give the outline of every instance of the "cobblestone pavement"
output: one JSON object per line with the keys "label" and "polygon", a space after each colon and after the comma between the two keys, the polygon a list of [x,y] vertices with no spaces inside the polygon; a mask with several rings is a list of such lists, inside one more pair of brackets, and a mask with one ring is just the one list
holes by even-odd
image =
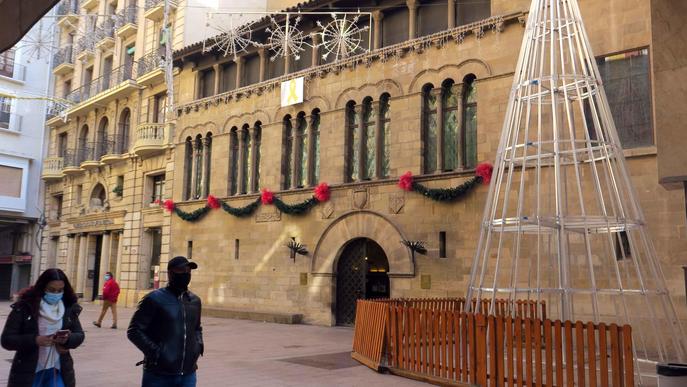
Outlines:
{"label": "cobblestone pavement", "polygon": [[[348,328],[274,324],[250,321],[213,318],[204,318],[205,356],[199,360],[198,386],[391,386],[398,387],[427,385],[422,383],[391,375],[379,374],[354,361],[350,357],[353,330]],[[134,309],[120,308],[118,330],[109,329],[111,318],[108,314],[101,329],[94,327],[91,322],[98,316],[99,306],[86,303],[81,318],[86,334],[86,341],[81,347],[73,351],[78,386],[140,386],[141,368],[134,365],[143,358],[140,352],[127,340],[125,331]],[[6,385],[13,353],[0,348],[0,385]],[[0,307],[0,319],[4,322],[10,310],[8,302],[1,302]]]}

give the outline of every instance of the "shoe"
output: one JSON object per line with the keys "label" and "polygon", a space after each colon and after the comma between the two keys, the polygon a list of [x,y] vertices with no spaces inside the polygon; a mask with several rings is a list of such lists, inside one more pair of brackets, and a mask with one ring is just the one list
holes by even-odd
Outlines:
{"label": "shoe", "polygon": [[93,323],[93,325],[99,328],[101,328],[101,324],[96,322],[96,321],[91,322]]}
{"label": "shoe", "polygon": [[117,325],[115,325],[117,324],[113,325],[112,324],[111,329],[117,329]]}

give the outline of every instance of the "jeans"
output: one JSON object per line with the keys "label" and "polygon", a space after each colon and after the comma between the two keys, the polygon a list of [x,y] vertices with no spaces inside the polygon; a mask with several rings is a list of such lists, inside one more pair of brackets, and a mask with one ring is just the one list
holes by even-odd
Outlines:
{"label": "jeans", "polygon": [[196,374],[195,372],[185,375],[160,375],[147,370],[143,370],[142,387],[196,387]]}

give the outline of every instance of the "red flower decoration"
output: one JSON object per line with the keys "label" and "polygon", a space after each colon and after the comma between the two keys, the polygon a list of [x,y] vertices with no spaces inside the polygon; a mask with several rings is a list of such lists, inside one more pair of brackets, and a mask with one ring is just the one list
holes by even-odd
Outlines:
{"label": "red flower decoration", "polygon": [[261,191],[261,200],[262,204],[268,205],[272,204],[274,200],[274,196],[272,192],[265,188],[264,187]]}
{"label": "red flower decoration", "polygon": [[325,202],[329,200],[331,194],[330,189],[327,183],[323,182],[322,181],[314,190],[314,195],[315,199],[319,202]]}
{"label": "red flower decoration", "polygon": [[212,195],[209,195],[207,199],[207,204],[210,208],[215,209],[219,208],[221,206],[220,203],[217,198]]}
{"label": "red flower decoration", "polygon": [[410,191],[412,190],[413,182],[413,177],[411,172],[407,171],[406,173],[402,175],[399,179],[398,186],[402,189],[406,191]]}
{"label": "red flower decoration", "polygon": [[168,199],[164,201],[163,205],[165,209],[166,210],[171,213],[172,212],[173,212],[175,208],[175,203],[170,199]]}
{"label": "red flower decoration", "polygon": [[160,205],[161,203],[159,199],[156,199],[153,203],[153,204]]}
{"label": "red flower decoration", "polygon": [[493,170],[493,165],[487,162],[484,162],[477,165],[475,174],[482,179],[483,184],[489,184],[492,176]]}

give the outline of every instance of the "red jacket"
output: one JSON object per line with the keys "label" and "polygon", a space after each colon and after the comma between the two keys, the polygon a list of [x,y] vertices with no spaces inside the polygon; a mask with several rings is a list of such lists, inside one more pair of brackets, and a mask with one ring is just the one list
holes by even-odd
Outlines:
{"label": "red jacket", "polygon": [[119,292],[120,294],[120,289],[117,283],[114,279],[109,279],[104,283],[103,290],[103,300],[109,301],[113,303],[117,303]]}

